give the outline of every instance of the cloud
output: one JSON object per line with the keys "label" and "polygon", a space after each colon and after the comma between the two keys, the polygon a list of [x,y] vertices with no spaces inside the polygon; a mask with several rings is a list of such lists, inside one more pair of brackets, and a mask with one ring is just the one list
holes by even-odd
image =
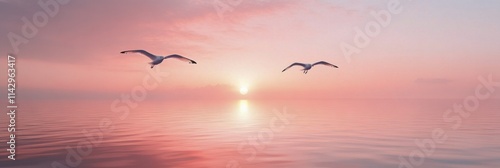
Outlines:
{"label": "cloud", "polygon": [[452,82],[452,80],[445,78],[417,78],[414,82],[418,84],[447,84],[451,82]]}
{"label": "cloud", "polygon": [[[27,58],[31,58],[50,61],[77,62],[74,58],[78,56],[78,62],[100,60],[102,56],[118,52],[122,49],[129,48],[160,49],[174,51],[179,50],[192,52],[207,53],[204,51],[210,48],[205,45],[217,43],[218,38],[210,31],[209,27],[223,27],[227,24],[239,23],[252,16],[261,13],[265,14],[269,12],[285,8],[289,1],[274,1],[255,3],[245,2],[236,7],[227,17],[234,20],[221,21],[212,3],[202,3],[194,1],[177,0],[167,1],[146,0],[139,2],[128,0],[107,0],[96,3],[88,1],[73,1],[59,8],[59,12],[55,17],[51,18],[46,26],[39,29],[38,34],[26,44],[20,46],[20,54]],[[38,1],[22,1],[0,1],[0,18],[2,22],[0,26],[0,34],[5,35],[10,32],[21,34],[21,28],[24,24],[21,20],[22,16],[31,19],[34,13],[44,10],[37,3]],[[0,44],[2,52],[12,52],[11,45],[7,38],[1,38]],[[218,28],[218,32],[230,30]]]}
{"label": "cloud", "polygon": [[[255,34],[255,28],[245,24],[257,18],[268,20],[282,20],[284,16],[310,11],[315,7],[325,5],[319,1],[313,3],[296,0],[250,1],[244,1],[224,14],[224,20],[219,17],[212,1],[182,0],[159,1],[155,0],[144,0],[139,3],[131,0],[107,0],[98,2],[84,1],[73,1],[59,8],[59,12],[55,17],[51,18],[46,26],[39,29],[38,34],[26,44],[21,44],[19,54],[26,58],[30,58],[50,62],[81,63],[109,60],[112,55],[116,56],[118,52],[124,49],[133,49],[138,48],[150,50],[154,52],[174,52],[179,54],[198,55],[207,55],[206,53],[216,52],[222,46],[229,48],[234,40],[224,40],[225,38],[238,39],[239,36],[246,37],[250,34]],[[22,0],[18,1],[0,1],[0,18],[2,22],[0,26],[0,34],[5,35],[10,32],[21,34],[22,17],[31,18],[35,12],[43,11],[36,1]],[[12,52],[11,46],[7,38],[1,38],[0,43],[0,51],[5,52]],[[272,21],[268,23],[277,23]]]}

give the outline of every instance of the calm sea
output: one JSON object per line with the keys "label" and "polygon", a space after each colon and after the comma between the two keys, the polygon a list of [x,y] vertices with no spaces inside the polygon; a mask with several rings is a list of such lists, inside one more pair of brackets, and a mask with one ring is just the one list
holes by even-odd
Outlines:
{"label": "calm sea", "polygon": [[2,129],[0,129],[0,167],[26,168],[35,167],[131,168],[148,167],[243,167],[247,168],[282,167],[301,167],[372,168],[409,167],[434,168],[500,168],[500,100],[484,100],[471,112],[453,112],[454,104],[461,105],[462,100],[315,100],[293,101],[256,100],[186,101],[147,101],[129,104],[121,103],[115,104],[111,101],[60,101],[36,101],[20,103],[17,116],[16,161],[7,158],[7,120],[5,114],[0,117]]}

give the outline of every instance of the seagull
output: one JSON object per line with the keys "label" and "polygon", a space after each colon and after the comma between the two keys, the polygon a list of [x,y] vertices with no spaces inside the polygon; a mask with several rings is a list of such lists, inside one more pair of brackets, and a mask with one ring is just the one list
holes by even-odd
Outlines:
{"label": "seagull", "polygon": [[198,64],[193,60],[189,59],[180,55],[174,54],[166,56],[157,56],[150,53],[144,50],[126,50],[128,51],[123,51],[119,53],[125,54],[130,53],[138,53],[142,54],[146,56],[152,60],[153,61],[148,64],[151,64],[151,68],[155,67],[154,66],[159,64],[163,62],[164,59],[173,58],[180,59],[180,60],[189,62],[191,64]]}
{"label": "seagull", "polygon": [[318,65],[325,65],[330,66],[336,68],[338,68],[338,66],[334,65],[324,61],[321,61],[317,62],[313,64],[309,64],[299,63],[297,62],[292,64],[286,68],[281,72],[283,72],[290,68],[294,66],[300,66],[304,67],[303,72],[305,74],[307,74],[308,70],[310,70],[313,66]]}

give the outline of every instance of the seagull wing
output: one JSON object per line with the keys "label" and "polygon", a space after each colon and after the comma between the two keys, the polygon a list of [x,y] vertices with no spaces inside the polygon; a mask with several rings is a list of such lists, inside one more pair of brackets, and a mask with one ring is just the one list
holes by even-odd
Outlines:
{"label": "seagull wing", "polygon": [[191,64],[197,64],[197,62],[195,62],[195,61],[185,57],[175,54],[167,56],[163,59],[174,58],[179,59],[183,61],[189,62]]}
{"label": "seagull wing", "polygon": [[128,50],[126,51],[119,52],[123,54],[130,53],[139,53],[144,55],[151,59],[152,60],[154,60],[158,57],[144,50]]}
{"label": "seagull wing", "polygon": [[338,66],[334,65],[324,61],[319,61],[321,62],[317,62],[313,64],[312,65],[312,66],[319,65],[325,65],[330,66],[336,68],[338,68]]}
{"label": "seagull wing", "polygon": [[294,66],[300,66],[305,67],[305,64],[301,63],[294,63],[292,64],[286,68],[281,72],[283,72],[290,68]]}

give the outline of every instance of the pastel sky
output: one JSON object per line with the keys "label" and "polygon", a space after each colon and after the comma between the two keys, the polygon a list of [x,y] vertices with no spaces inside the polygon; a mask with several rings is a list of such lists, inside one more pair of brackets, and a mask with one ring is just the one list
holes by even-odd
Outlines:
{"label": "pastel sky", "polygon": [[[144,49],[159,55],[180,54],[197,61],[197,66],[174,60],[167,60],[159,66],[160,70],[169,74],[150,95],[164,98],[183,97],[189,98],[242,97],[237,91],[244,85],[249,87],[248,98],[461,98],[473,93],[479,82],[477,77],[492,74],[494,79],[500,80],[500,1],[444,0],[439,1],[427,0],[410,1],[401,0],[402,13],[392,15],[392,22],[359,53],[352,56],[352,61],[348,62],[339,46],[343,42],[353,44],[355,29],[375,20],[369,12],[387,10],[388,0],[348,0],[244,0],[219,16],[213,1],[197,0],[145,0],[141,1],[121,0],[83,1],[73,0],[59,8],[59,12],[25,44],[21,44],[17,53],[18,82],[19,94],[29,98],[72,97],[116,97],[123,93],[128,93],[148,75],[149,59],[139,55],[121,55],[120,51],[131,49]],[[21,34],[23,23],[21,18],[27,17],[30,21],[35,13],[44,10],[34,0],[0,0],[0,52],[4,63],[7,53],[16,53],[6,35],[10,32]],[[317,66],[304,76],[298,67],[282,73],[282,69],[294,62],[311,63],[322,60],[338,65],[339,69]],[[0,73],[2,81],[7,78],[6,73]],[[1,82],[0,87],[5,88],[6,82]],[[7,66],[3,63],[1,67],[5,70]]]}

